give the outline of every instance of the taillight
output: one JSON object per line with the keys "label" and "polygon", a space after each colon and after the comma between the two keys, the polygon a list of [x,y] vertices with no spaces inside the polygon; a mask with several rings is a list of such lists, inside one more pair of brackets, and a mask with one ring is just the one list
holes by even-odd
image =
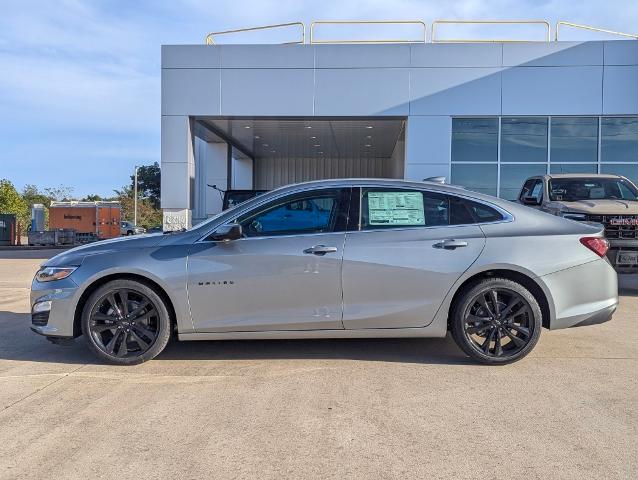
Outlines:
{"label": "taillight", "polygon": [[609,249],[609,243],[607,239],[598,237],[583,237],[579,239],[581,243],[599,256],[604,257]]}

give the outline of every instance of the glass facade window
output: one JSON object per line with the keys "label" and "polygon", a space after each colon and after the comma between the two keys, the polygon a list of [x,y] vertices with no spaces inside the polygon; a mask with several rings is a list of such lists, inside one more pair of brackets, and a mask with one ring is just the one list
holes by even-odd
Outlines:
{"label": "glass facade window", "polygon": [[601,162],[638,162],[638,117],[602,117],[601,122]]}
{"label": "glass facade window", "polygon": [[495,196],[497,193],[497,163],[492,164],[452,164],[451,171],[452,184],[464,186],[470,190]]}
{"label": "glass facade window", "polygon": [[451,182],[479,192],[495,195],[511,200],[516,198],[525,179],[531,176],[549,173],[609,173],[622,175],[638,184],[638,117],[553,117],[453,118],[452,126]]}
{"label": "glass facade window", "polygon": [[552,117],[551,124],[551,162],[578,162],[582,163],[593,162],[597,162],[598,156],[598,117]]}
{"label": "glass facade window", "polygon": [[605,173],[612,174],[621,175],[629,179],[634,184],[638,185],[638,163],[634,164],[601,164],[601,173]]}
{"label": "glass facade window", "polygon": [[547,162],[548,132],[548,117],[503,117],[501,121],[501,162]]}
{"label": "glass facade window", "polygon": [[546,173],[546,165],[540,164],[532,164],[518,165],[506,164],[501,166],[500,176],[501,180],[500,185],[500,197],[509,200],[516,200],[525,181],[530,177],[538,175],[542,175]]}
{"label": "glass facade window", "polygon": [[453,162],[496,162],[498,153],[498,118],[452,118],[452,142],[451,149]]}
{"label": "glass facade window", "polygon": [[558,164],[552,162],[550,165],[550,173],[590,173],[594,174],[597,173],[597,164],[578,164],[574,163]]}

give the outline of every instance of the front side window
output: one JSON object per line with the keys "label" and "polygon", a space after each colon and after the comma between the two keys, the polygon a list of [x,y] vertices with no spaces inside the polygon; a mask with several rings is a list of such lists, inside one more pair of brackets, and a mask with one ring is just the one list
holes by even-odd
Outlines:
{"label": "front side window", "polygon": [[608,178],[568,178],[564,179],[551,179],[549,183],[549,196],[552,201],[567,201],[594,200],[605,199],[628,200],[638,200],[638,190],[630,183],[624,179]]}
{"label": "front side window", "polygon": [[441,193],[433,192],[409,190],[375,189],[364,189],[362,197],[361,228],[365,230],[388,228],[428,227],[455,225],[463,225],[490,222],[502,220],[503,216],[496,210],[488,206],[467,199]]}
{"label": "front side window", "polygon": [[251,237],[323,233],[346,231],[349,195],[350,189],[327,189],[296,194],[274,201],[269,204],[254,211],[242,215],[237,221],[241,224],[244,236]]}

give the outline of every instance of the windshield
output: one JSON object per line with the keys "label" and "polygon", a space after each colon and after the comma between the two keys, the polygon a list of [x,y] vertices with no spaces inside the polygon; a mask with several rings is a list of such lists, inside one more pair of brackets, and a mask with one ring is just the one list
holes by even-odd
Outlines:
{"label": "windshield", "polygon": [[551,201],[568,201],[591,200],[609,199],[634,201],[638,200],[638,191],[634,185],[624,179],[616,178],[561,178],[549,180],[549,195]]}

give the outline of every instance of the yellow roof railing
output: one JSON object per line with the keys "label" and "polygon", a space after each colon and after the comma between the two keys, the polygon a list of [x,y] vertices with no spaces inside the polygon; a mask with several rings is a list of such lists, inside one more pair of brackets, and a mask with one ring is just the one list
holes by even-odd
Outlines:
{"label": "yellow roof railing", "polygon": [[216,37],[224,35],[263,30],[281,28],[296,26],[300,27],[300,40],[289,42],[283,42],[286,44],[303,44],[305,41],[305,24],[302,22],[291,22],[287,23],[269,25],[222,31],[209,33],[205,38],[205,43],[208,45],[216,45],[215,38]]}
{"label": "yellow roof railing", "polygon": [[[310,28],[310,44],[365,44],[388,43],[426,43],[426,24],[420,20],[363,20],[359,21],[313,21]],[[422,35],[414,39],[332,39],[322,40],[316,38],[315,28],[320,25],[414,25],[422,27]]]}
{"label": "yellow roof railing", "polygon": [[560,25],[570,27],[603,33],[625,37],[629,38],[638,39],[638,35],[625,33],[601,28],[583,25],[564,21],[560,21],[556,23],[555,36],[555,41],[559,41],[559,35]]}
{"label": "yellow roof railing", "polygon": [[[534,41],[551,42],[551,27],[549,22],[545,20],[437,20],[432,22],[431,33],[431,43],[473,43],[508,42],[525,42]],[[447,39],[440,39],[436,37],[437,26],[445,24],[457,25],[472,24],[480,25],[485,24],[526,25],[540,25],[545,27],[545,38],[541,40],[498,39],[461,39],[457,38]]]}

